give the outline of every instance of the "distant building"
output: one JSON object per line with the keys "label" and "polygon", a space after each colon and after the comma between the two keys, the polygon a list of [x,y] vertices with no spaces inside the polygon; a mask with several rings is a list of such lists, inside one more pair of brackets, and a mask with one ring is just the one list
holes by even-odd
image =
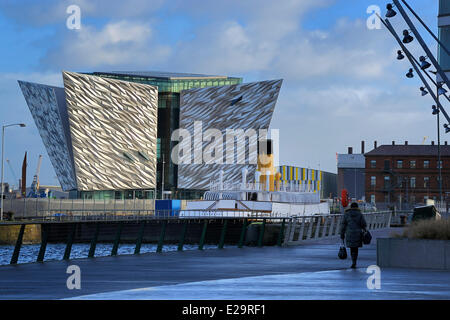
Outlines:
{"label": "distant building", "polygon": [[348,194],[351,199],[361,200],[365,200],[365,169],[364,146],[364,142],[361,143],[361,154],[354,154],[352,146],[348,148],[348,154],[337,154],[337,187],[338,195],[340,196],[343,189],[347,190]]}
{"label": "distant building", "polygon": [[[366,178],[365,182],[366,190],[366,200],[375,203],[384,203],[394,205],[398,207],[407,207],[412,205],[425,203],[427,199],[439,200],[439,176],[438,147],[433,141],[431,145],[410,145],[406,141],[404,145],[396,145],[394,141],[391,145],[382,145],[365,154],[366,160]],[[450,147],[446,142],[441,147],[441,159],[442,193],[445,201],[447,192],[450,192]]]}
{"label": "distant building", "polygon": [[329,198],[333,198],[337,196],[337,176],[335,173],[327,172],[315,169],[306,168],[291,166],[283,165],[279,167],[279,171],[281,174],[281,181],[288,182],[299,182],[303,185],[307,185],[311,186],[311,190],[316,190],[320,192],[320,198],[323,199]]}

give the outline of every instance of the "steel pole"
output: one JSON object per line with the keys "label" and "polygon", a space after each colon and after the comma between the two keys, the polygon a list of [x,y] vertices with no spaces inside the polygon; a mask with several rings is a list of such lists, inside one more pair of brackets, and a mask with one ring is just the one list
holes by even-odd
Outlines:
{"label": "steel pole", "polygon": [[3,220],[3,211],[4,207],[3,207],[4,187],[4,138],[5,126],[2,126],[2,137],[1,164],[1,187],[0,210],[0,220]]}
{"label": "steel pole", "polygon": [[[404,9],[401,4],[399,0],[393,0],[393,2],[398,9],[400,13],[403,17],[405,21],[415,36],[417,40],[434,66],[436,68],[437,72],[445,83],[450,89],[450,82],[447,76],[440,66],[436,59],[430,50],[412,22]],[[448,116],[444,111],[444,114],[450,123]]]}
{"label": "steel pole", "polygon": [[[439,115],[440,113],[438,110],[437,117],[437,125],[438,145],[438,159],[439,179],[439,200],[442,204],[442,181],[441,166],[442,168],[441,161],[440,142],[440,119]],[[439,95],[437,92],[437,99],[439,102]],[[438,87],[437,90],[439,89]]]}
{"label": "steel pole", "polygon": [[161,199],[164,199],[164,170],[165,162],[164,155],[163,153],[162,170],[162,176],[161,193]]}
{"label": "steel pole", "polygon": [[449,123],[450,123],[450,118],[435,95],[434,92],[422,74],[420,69],[415,62],[413,57],[412,55],[402,42],[398,35],[392,26],[388,19],[384,20],[380,17],[381,22],[382,22],[394,37],[407,57],[416,72],[419,76],[424,85],[435,102],[436,104],[442,112]]}

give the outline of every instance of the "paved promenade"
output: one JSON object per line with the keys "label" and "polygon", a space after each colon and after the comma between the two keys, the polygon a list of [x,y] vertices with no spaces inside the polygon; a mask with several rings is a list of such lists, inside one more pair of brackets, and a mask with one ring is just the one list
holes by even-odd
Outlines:
{"label": "paved promenade", "polygon": [[[381,269],[381,290],[368,290],[366,283],[369,276],[366,272],[367,266],[376,264],[376,239],[372,244],[361,249],[358,270],[349,269],[350,261],[337,259],[338,240],[322,240],[295,247],[232,248],[144,254],[137,256],[102,257],[91,259],[79,259],[66,262],[55,262],[35,263],[12,266],[0,266],[0,299],[7,299],[167,299],[332,299],[450,299],[449,273],[440,271],[401,269]],[[73,263],[81,268],[81,289],[68,290],[66,286],[67,277],[66,268]],[[393,229],[372,231],[374,238],[388,236]]]}

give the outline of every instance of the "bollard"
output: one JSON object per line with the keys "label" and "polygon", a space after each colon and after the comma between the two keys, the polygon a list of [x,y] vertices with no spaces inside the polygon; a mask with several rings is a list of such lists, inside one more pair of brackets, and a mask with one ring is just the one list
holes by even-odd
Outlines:
{"label": "bollard", "polygon": [[206,235],[207,228],[208,222],[208,220],[205,220],[201,236],[199,245],[198,249],[201,250],[203,250],[204,242]]}
{"label": "bollard", "polygon": [[285,223],[285,219],[283,219],[282,222],[278,238],[277,245],[278,246],[282,246],[282,241],[284,234]]}
{"label": "bollard", "polygon": [[73,222],[71,231],[69,233],[65,251],[63,258],[63,260],[69,260],[70,258],[71,250],[73,242],[75,235],[76,227],[76,223],[74,223]]}
{"label": "bollard", "polygon": [[10,263],[11,264],[17,264],[23,239],[24,232],[25,228],[25,224],[22,224],[19,232],[15,247]]}
{"label": "bollard", "polygon": [[142,222],[140,228],[136,242],[136,244],[134,254],[140,254],[140,250],[145,227],[145,222]]}
{"label": "bollard", "polygon": [[96,229],[94,235],[94,236],[91,242],[89,251],[88,256],[88,258],[93,258],[95,255],[96,246],[98,238],[99,231],[100,225],[101,224],[97,222],[96,225]]}
{"label": "bollard", "polygon": [[227,228],[228,220],[225,220],[224,223],[221,234],[220,239],[218,246],[219,249],[223,249],[224,245],[224,242]]}
{"label": "bollard", "polygon": [[185,236],[187,229],[187,221],[185,221],[182,231],[177,251],[182,251],[183,249],[184,244]]}
{"label": "bollard", "polygon": [[258,243],[258,247],[262,247],[263,245],[263,240],[265,228],[266,219],[264,219],[262,224],[261,227],[259,235]]}
{"label": "bollard", "polygon": [[113,256],[117,255],[118,248],[119,246],[120,240],[123,224],[122,220],[119,224],[116,235],[115,239],[111,253],[111,256]]}
{"label": "bollard", "polygon": [[42,224],[41,223],[42,233],[42,239],[40,248],[36,262],[43,262],[46,250],[48,235],[48,231],[46,227]]}
{"label": "bollard", "polygon": [[247,219],[244,219],[243,225],[241,231],[240,240],[239,238],[238,248],[242,248],[244,241],[246,232],[247,224]]}
{"label": "bollard", "polygon": [[163,222],[162,227],[158,244],[156,252],[162,252],[162,250],[165,234],[167,222],[166,220],[164,221]]}

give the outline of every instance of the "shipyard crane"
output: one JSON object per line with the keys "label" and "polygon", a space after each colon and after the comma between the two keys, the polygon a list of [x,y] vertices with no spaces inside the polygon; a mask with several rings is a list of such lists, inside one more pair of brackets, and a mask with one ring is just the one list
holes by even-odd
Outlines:
{"label": "shipyard crane", "polygon": [[11,184],[11,188],[14,189],[15,185],[18,181],[17,177],[14,171],[9,159],[6,159],[6,161],[10,170],[10,171],[12,174],[14,180],[14,184]]}
{"label": "shipyard crane", "polygon": [[40,169],[42,161],[42,155],[39,155],[38,163],[37,166],[36,173],[33,178],[33,181],[31,185],[31,189],[28,195],[28,197],[35,197],[33,198],[39,197],[39,177]]}

